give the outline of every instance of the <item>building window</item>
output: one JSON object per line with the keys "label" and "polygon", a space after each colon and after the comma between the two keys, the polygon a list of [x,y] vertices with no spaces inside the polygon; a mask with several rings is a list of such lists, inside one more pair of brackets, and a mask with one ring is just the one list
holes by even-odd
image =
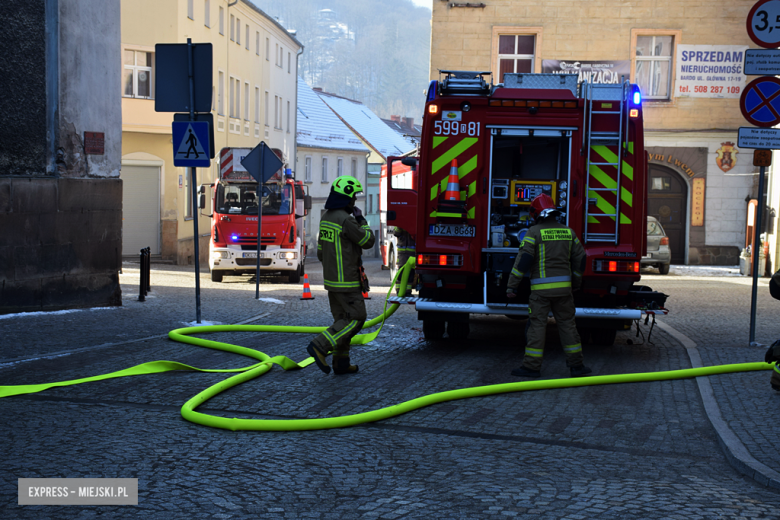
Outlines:
{"label": "building window", "polygon": [[288,52],[288,73],[291,73],[291,54],[292,53]]}
{"label": "building window", "polygon": [[270,61],[270,42],[269,38],[266,38],[266,60],[269,61]]}
{"label": "building window", "polygon": [[256,55],[260,56],[260,34],[258,30],[256,33]]}
{"label": "building window", "polygon": [[221,5],[219,8],[219,33],[220,35],[224,35],[224,9]]}
{"label": "building window", "polygon": [[240,18],[236,18],[236,42],[239,46],[241,43],[241,39],[240,41],[241,33],[241,25]]}
{"label": "building window", "polygon": [[224,73],[220,70],[218,76],[219,77],[218,90],[218,114],[224,116]]}
{"label": "building window", "polygon": [[230,15],[230,39],[231,41],[235,41],[235,19],[234,15]]}
{"label": "building window", "polygon": [[240,79],[235,79],[235,88],[236,100],[234,116],[236,118],[240,118],[240,114],[241,110],[240,108],[241,104],[240,98],[241,92],[241,84]]}
{"label": "building window", "polygon": [[504,82],[504,73],[530,73],[534,71],[535,42],[535,35],[510,35],[502,34],[498,36],[498,61],[499,83]]}
{"label": "building window", "polygon": [[283,57],[284,51],[283,47],[280,47],[279,50],[278,65],[279,67],[283,67]]}
{"label": "building window", "polygon": [[279,97],[275,96],[274,120],[274,128],[280,128],[278,127],[279,115]]}
{"label": "building window", "polygon": [[312,164],[311,157],[306,155],[305,159],[304,174],[304,178],[305,182],[312,182]]}
{"label": "building window", "polygon": [[188,0],[187,4],[187,8],[188,18],[192,20],[194,20],[194,0]]}
{"label": "building window", "polygon": [[260,123],[260,88],[256,86],[255,91],[255,123]]}
{"label": "building window", "polygon": [[124,76],[123,80],[124,86],[124,97],[130,97],[152,99],[152,77],[154,58],[154,53],[150,52],[129,50],[124,50]]}
{"label": "building window", "polygon": [[322,175],[321,182],[326,183],[328,182],[328,158],[323,156],[322,161]]}
{"label": "building window", "polygon": [[245,38],[245,46],[246,50],[249,50],[250,46],[250,28],[248,24],[247,23],[245,30],[246,31]]}
{"label": "building window", "polygon": [[373,213],[373,194],[370,194],[368,197],[368,202],[367,213],[369,214]]}
{"label": "building window", "polygon": [[337,177],[341,177],[343,174],[343,158],[339,157],[338,156],[337,163]]}
{"label": "building window", "polygon": [[290,123],[291,107],[291,103],[289,100],[287,103],[287,133],[290,133]]}
{"label": "building window", "polygon": [[264,122],[265,126],[269,126],[269,92],[265,90],[265,98],[264,109],[265,107]]}
{"label": "building window", "polygon": [[210,0],[204,0],[204,22],[205,26],[210,28],[211,27],[210,22]]}
{"label": "building window", "polygon": [[351,174],[354,178],[358,179],[357,170],[357,161],[354,157],[351,160]]}
{"label": "building window", "polygon": [[250,106],[249,99],[250,86],[248,82],[245,83],[244,94],[245,103],[244,114],[244,119],[249,122]]}
{"label": "building window", "polygon": [[279,46],[277,43],[275,46],[275,63],[278,67],[279,65],[278,59],[279,51]]}
{"label": "building window", "polygon": [[635,81],[639,86],[644,100],[666,100],[670,98],[672,67],[673,36],[667,35],[637,35],[636,40]]}

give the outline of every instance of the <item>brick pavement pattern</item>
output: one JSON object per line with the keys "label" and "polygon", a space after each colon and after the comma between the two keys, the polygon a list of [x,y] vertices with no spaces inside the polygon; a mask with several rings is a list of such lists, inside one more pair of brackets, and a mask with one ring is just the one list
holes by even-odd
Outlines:
{"label": "brick pavement pattern", "polygon": [[[730,466],[705,413],[695,379],[516,393],[442,403],[381,422],[350,428],[315,432],[233,432],[194,425],[180,418],[181,403],[226,375],[176,372],[101,381],[0,400],[0,435],[6,440],[0,466],[0,505],[5,515],[17,518],[82,518],[139,516],[151,518],[568,518],[779,518],[780,494],[747,478]],[[362,371],[347,378],[327,376],[312,367],[288,373],[278,369],[217,396],[199,410],[228,417],[293,419],[336,416],[363,412],[439,391],[515,381],[508,372],[523,359],[518,337],[524,323],[500,317],[473,317],[470,339],[426,343],[412,306],[400,308],[374,343],[353,350]],[[154,265],[151,296],[145,303],[136,302],[138,271],[127,265],[122,280],[125,305],[121,308],[1,319],[0,377],[5,385],[65,380],[109,372],[156,359],[174,360],[204,368],[232,368],[252,363],[242,356],[171,342],[163,335],[194,320],[193,274],[183,268]],[[705,365],[758,360],[759,349],[747,347],[749,288],[743,281],[673,276],[647,276],[646,284],[669,293],[672,313],[664,320],[696,342]],[[300,302],[301,287],[262,280],[261,295],[284,303],[257,302],[248,276],[213,284],[203,274],[203,319],[222,323],[329,324],[326,298]],[[753,456],[777,471],[777,425],[766,422],[780,399],[769,387],[767,372],[710,377],[722,414]],[[139,506],[17,506],[17,479],[31,477],[138,477]],[[585,346],[588,361],[598,375],[690,368],[686,349],[665,331],[655,328],[651,343],[622,332],[614,347]],[[209,338],[303,360],[310,335],[220,332]],[[569,376],[554,327],[549,327],[543,379]],[[780,336],[773,300],[760,296],[759,340]],[[389,277],[369,262],[374,298],[367,302],[369,318],[381,312]],[[316,262],[306,267],[315,296],[324,295]]]}

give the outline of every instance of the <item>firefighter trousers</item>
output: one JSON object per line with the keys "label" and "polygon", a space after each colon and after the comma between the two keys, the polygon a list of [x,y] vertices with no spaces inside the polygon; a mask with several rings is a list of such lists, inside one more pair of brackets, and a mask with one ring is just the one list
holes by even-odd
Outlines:
{"label": "firefighter trousers", "polygon": [[322,352],[332,352],[334,357],[348,357],[350,350],[350,341],[362,328],[367,318],[367,313],[364,299],[361,292],[336,292],[328,291],[330,307],[334,322],[328,329],[312,340]]}
{"label": "firefighter trousers", "polygon": [[527,341],[523,363],[526,368],[537,371],[541,369],[542,363],[548,317],[551,310],[556,321],[560,338],[566,357],[567,367],[577,366],[583,364],[583,356],[580,338],[575,325],[575,314],[576,310],[572,294],[558,297],[545,297],[532,292],[529,298],[529,317],[526,332]]}

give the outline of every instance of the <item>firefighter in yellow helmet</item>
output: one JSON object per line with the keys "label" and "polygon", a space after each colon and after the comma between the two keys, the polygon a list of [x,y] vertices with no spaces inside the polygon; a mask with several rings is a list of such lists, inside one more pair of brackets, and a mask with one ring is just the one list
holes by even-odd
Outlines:
{"label": "firefighter in yellow helmet", "polygon": [[[780,366],[777,365],[780,363],[780,340],[778,340],[770,346],[765,356],[765,361],[768,363],[775,363],[770,382],[773,389],[780,392]],[[771,295],[776,299],[780,300],[780,269],[771,278],[769,286]]]}
{"label": "firefighter in yellow helmet", "polygon": [[528,215],[536,222],[528,231],[519,249],[507,286],[507,298],[516,298],[516,291],[526,272],[531,272],[531,293],[529,297],[529,317],[526,331],[527,341],[523,365],[512,371],[512,375],[531,378],[540,377],[548,316],[551,310],[555,318],[572,377],[585,376],[593,371],[584,365],[581,342],[575,323],[575,306],[572,291],[579,288],[586,255],[583,247],[572,230],[557,221],[556,217],[559,213],[551,197],[546,194],[540,194],[532,202]]}
{"label": "firefighter in yellow helmet", "polygon": [[355,206],[357,194],[363,191],[361,184],[352,176],[340,176],[334,180],[325,207],[326,211],[320,222],[317,256],[322,263],[324,283],[328,296],[334,323],[309,344],[307,351],[314,359],[318,367],[327,374],[331,369],[326,359],[329,354],[333,354],[333,369],[335,374],[349,374],[358,372],[358,366],[350,364],[350,341],[361,329],[368,317],[362,292],[368,288],[363,286],[363,279],[361,275],[362,249],[373,248],[375,238],[359,208]]}

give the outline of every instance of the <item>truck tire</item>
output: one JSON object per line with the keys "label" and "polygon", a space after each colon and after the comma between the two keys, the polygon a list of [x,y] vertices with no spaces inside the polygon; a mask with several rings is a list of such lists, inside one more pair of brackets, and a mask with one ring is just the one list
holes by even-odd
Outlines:
{"label": "truck tire", "polygon": [[220,271],[211,270],[211,281],[216,282],[222,282],[223,278],[223,273]]}
{"label": "truck tire", "polygon": [[303,266],[304,265],[300,264],[298,269],[295,270],[288,273],[288,283],[292,283],[295,284],[300,283],[301,278],[303,273]]}
{"label": "truck tire", "polygon": [[424,338],[429,341],[438,341],[442,339],[445,331],[445,322],[437,320],[423,320],[423,330]]}
{"label": "truck tire", "polygon": [[463,340],[467,339],[470,331],[469,323],[467,317],[465,320],[453,321],[447,321],[447,334],[450,339]]}
{"label": "truck tire", "polygon": [[590,328],[591,335],[591,339],[593,344],[603,346],[613,346],[615,342],[617,331],[616,329],[608,328]]}
{"label": "truck tire", "polygon": [[661,275],[665,275],[669,273],[670,268],[670,264],[660,264],[658,268],[659,272]]}

